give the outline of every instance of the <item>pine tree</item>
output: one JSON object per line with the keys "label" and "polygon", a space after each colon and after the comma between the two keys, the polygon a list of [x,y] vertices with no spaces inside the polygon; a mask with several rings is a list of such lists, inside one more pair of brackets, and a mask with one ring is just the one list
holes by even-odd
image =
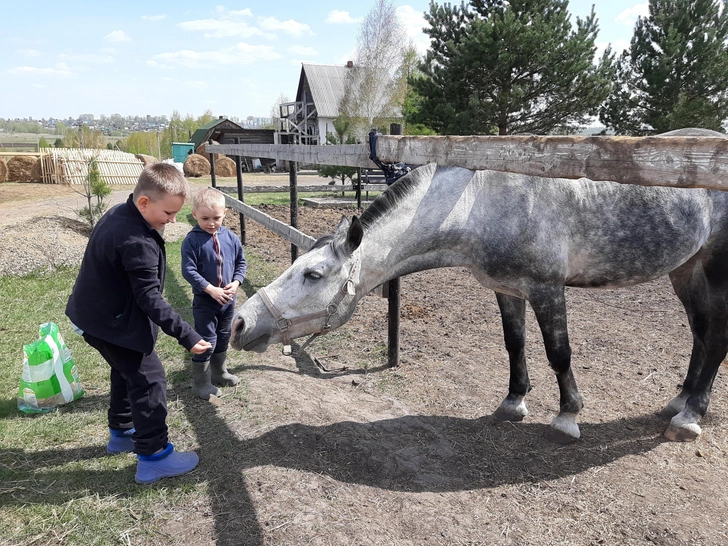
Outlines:
{"label": "pine tree", "polygon": [[464,3],[459,7],[431,3],[425,31],[430,37],[431,45],[421,69],[425,76],[413,79],[412,84],[422,98],[416,113],[408,121],[424,124],[443,134],[506,134],[520,132],[543,134],[567,131],[588,121],[609,93],[613,74],[613,55],[610,48],[606,49],[598,63],[594,64],[598,26],[593,10],[587,19],[576,18],[576,29],[572,29],[567,0],[472,0],[469,6]]}
{"label": "pine tree", "polygon": [[649,0],[649,17],[639,19],[636,24],[630,48],[623,53],[617,62],[617,85],[600,112],[600,119],[605,126],[613,128],[617,133],[641,136],[687,127],[699,127],[721,131],[728,114],[728,14],[722,0]]}

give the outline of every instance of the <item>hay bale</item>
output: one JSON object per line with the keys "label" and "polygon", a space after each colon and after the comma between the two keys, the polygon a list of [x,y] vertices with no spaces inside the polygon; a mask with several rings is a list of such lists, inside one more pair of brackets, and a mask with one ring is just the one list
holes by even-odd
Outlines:
{"label": "hay bale", "polygon": [[30,182],[33,180],[32,175],[33,166],[38,162],[38,158],[31,156],[14,156],[7,162],[8,172],[8,181],[17,182]]}
{"label": "hay bale", "polygon": [[143,154],[136,154],[136,156],[135,157],[141,161],[144,167],[157,163],[159,161],[155,157]]}
{"label": "hay bale", "polygon": [[42,159],[39,158],[32,167],[31,174],[31,181],[36,182],[43,182]]}
{"label": "hay bale", "polygon": [[215,172],[216,176],[225,177],[236,177],[236,162],[227,156],[223,156],[218,159],[215,159]]}
{"label": "hay bale", "polygon": [[211,170],[209,160],[200,154],[192,154],[188,156],[183,165],[183,171],[186,177],[200,177],[209,175]]}
{"label": "hay bale", "polygon": [[0,158],[0,183],[3,182],[7,181],[8,173],[8,168],[4,160]]}
{"label": "hay bale", "polygon": [[[209,161],[211,161],[210,157],[212,154],[206,152],[206,147],[207,143],[201,143],[194,152],[197,154],[202,155]],[[215,161],[221,158],[226,157],[224,154],[214,154],[214,156]],[[220,144],[213,140],[211,144]]]}

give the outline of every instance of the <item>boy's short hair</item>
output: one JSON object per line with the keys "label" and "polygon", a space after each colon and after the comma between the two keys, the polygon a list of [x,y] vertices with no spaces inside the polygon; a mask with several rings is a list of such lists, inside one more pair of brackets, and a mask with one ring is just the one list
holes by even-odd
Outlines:
{"label": "boy's short hair", "polygon": [[136,203],[141,196],[146,196],[152,201],[163,199],[165,195],[183,196],[186,201],[189,197],[191,192],[189,184],[187,180],[177,167],[171,164],[159,162],[148,166],[143,170],[140,176],[133,192],[133,199]]}
{"label": "boy's short hair", "polygon": [[205,206],[209,208],[225,208],[225,196],[220,192],[209,187],[198,192],[193,199],[193,209],[197,209],[202,206]]}

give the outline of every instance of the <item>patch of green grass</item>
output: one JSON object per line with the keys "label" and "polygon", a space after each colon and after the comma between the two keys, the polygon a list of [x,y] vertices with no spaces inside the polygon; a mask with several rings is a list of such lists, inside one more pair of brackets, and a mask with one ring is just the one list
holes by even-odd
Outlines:
{"label": "patch of green grass", "polygon": [[[0,277],[3,310],[0,317],[0,469],[0,544],[45,544],[86,545],[166,543],[165,526],[182,511],[207,500],[209,480],[215,477],[215,462],[209,460],[192,474],[144,487],[134,484],[136,461],[132,454],[106,455],[109,368],[100,355],[74,333],[64,311],[79,268],[66,268],[47,274],[34,274],[23,277]],[[16,397],[23,361],[22,345],[37,340],[39,324],[51,321],[57,323],[73,355],[85,393],[82,398],[46,414],[26,415],[18,410]],[[219,421],[210,404],[204,405],[190,394],[189,354],[172,338],[160,332],[156,350],[168,373],[168,422],[171,440],[180,450],[209,448],[200,438],[200,433]],[[180,241],[167,244],[167,269],[165,297],[187,321],[191,321],[191,290],[180,274]],[[243,288],[251,292],[273,280],[278,273],[250,251],[246,251],[251,273]],[[248,394],[242,381],[228,396],[244,406]],[[190,206],[186,205],[177,217],[179,221],[191,221]],[[229,359],[229,367],[233,372],[243,357],[235,352]]]}

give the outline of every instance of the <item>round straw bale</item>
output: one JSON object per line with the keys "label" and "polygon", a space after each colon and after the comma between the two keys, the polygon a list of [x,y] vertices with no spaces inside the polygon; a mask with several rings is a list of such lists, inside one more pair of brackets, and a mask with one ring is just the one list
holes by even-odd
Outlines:
{"label": "round straw bale", "polygon": [[0,158],[0,183],[3,182],[7,181],[8,173],[8,168],[4,160]]}
{"label": "round straw bale", "polygon": [[14,156],[7,162],[8,172],[8,181],[19,182],[28,182],[32,181],[32,170],[34,165],[38,160],[38,158],[31,156]]}
{"label": "round straw bale", "polygon": [[136,156],[135,157],[141,161],[143,165],[143,167],[146,167],[153,164],[158,162],[157,158],[148,155],[142,154],[136,154]]}
{"label": "round straw bale", "polygon": [[192,154],[188,156],[183,165],[183,171],[186,177],[198,177],[210,175],[210,162],[204,156],[197,154]]}
{"label": "round straw bale", "polygon": [[227,156],[223,156],[215,159],[215,172],[216,176],[225,177],[232,177],[236,176],[236,162]]}
{"label": "round straw bale", "polygon": [[33,165],[31,171],[31,181],[36,182],[42,182],[42,160],[39,158]]}
{"label": "round straw bale", "polygon": [[[202,155],[209,161],[211,160],[209,156],[213,155],[206,152],[206,147],[207,143],[203,143],[198,146],[195,152],[197,154]],[[216,162],[219,158],[226,157],[224,154],[213,154]],[[213,140],[211,144],[220,144]]]}

